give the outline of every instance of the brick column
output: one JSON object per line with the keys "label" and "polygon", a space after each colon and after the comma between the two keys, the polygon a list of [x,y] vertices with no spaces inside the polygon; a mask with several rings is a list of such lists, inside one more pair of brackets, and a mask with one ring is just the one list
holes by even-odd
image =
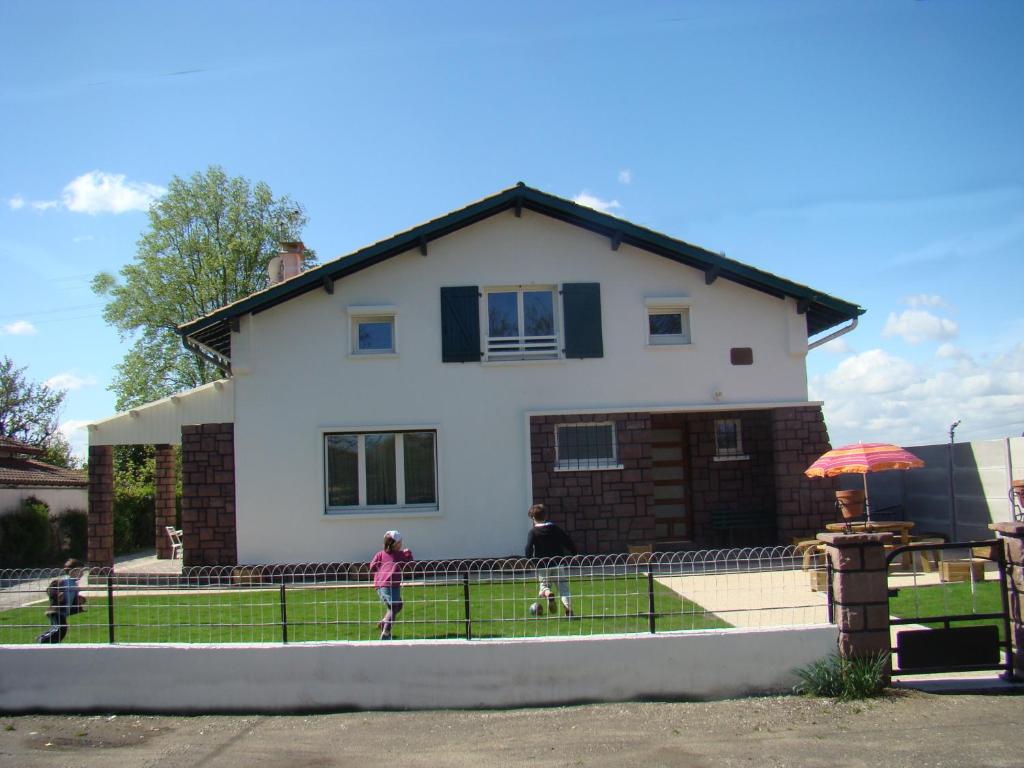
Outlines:
{"label": "brick column", "polygon": [[1002,535],[1003,539],[1006,559],[1011,638],[1012,643],[1014,674],[1019,678],[1024,676],[1024,522],[1000,522],[988,525],[990,529]]}
{"label": "brick column", "polygon": [[808,478],[802,473],[821,455],[831,449],[827,430],[820,405],[773,409],[773,449],[775,465],[775,495],[777,519],[777,533],[779,540],[787,543],[792,538],[811,538],[828,523],[836,520],[835,491],[838,486],[837,480],[830,478]]}
{"label": "brick column", "polygon": [[104,445],[96,446],[89,445],[88,469],[89,479],[87,529],[87,562],[94,567],[112,567],[114,554],[113,535],[114,476],[113,469],[113,447]]}
{"label": "brick column", "polygon": [[166,444],[155,445],[155,536],[157,556],[160,559],[171,559],[171,544],[166,532],[166,526],[176,526],[176,472],[174,447]]}
{"label": "brick column", "polygon": [[184,565],[234,565],[238,564],[235,516],[235,491],[233,429],[233,423],[210,424],[182,426],[182,518]]}
{"label": "brick column", "polygon": [[[838,650],[840,656],[846,658],[864,657],[891,650],[887,577],[883,544],[892,538],[891,534],[851,534],[825,533],[816,537],[827,545],[827,553],[833,569],[833,595],[835,607],[835,621],[839,629]],[[886,684],[891,670],[891,662],[887,665]]]}

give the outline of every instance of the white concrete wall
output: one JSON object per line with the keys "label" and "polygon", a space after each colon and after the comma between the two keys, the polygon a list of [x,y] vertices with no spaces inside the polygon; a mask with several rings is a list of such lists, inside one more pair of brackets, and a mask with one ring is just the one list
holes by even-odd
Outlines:
{"label": "white concrete wall", "polygon": [[244,646],[0,646],[0,711],[133,711],[194,712],[465,708],[553,705],[587,701],[714,699],[788,690],[797,680],[791,671],[835,651],[837,637],[834,625],[765,631],[725,631],[643,636],[507,641],[460,641]]}
{"label": "white concrete wall", "polygon": [[[233,345],[238,549],[241,562],[282,562],[366,559],[380,547],[383,531],[398,526],[417,558],[504,555],[521,551],[526,530],[529,481],[526,412],[568,409],[728,408],[737,405],[807,402],[804,348],[794,341],[794,323],[805,327],[793,300],[781,300],[721,279],[708,286],[703,273],[625,245],[612,252],[608,239],[526,210],[520,220],[509,211],[430,243],[428,257],[415,250],[335,283],[333,296],[320,289],[243,320]],[[442,364],[440,287],[465,285],[552,284],[595,281],[601,283],[604,358],[598,359],[489,364]],[[325,517],[322,429],[390,426],[438,428],[440,510],[430,515],[390,513]],[[350,359],[349,305],[392,305],[397,307],[397,357]],[[646,298],[684,295],[690,299],[693,344],[683,348],[646,348]],[[753,347],[754,366],[731,366],[730,347]]]}
{"label": "white concrete wall", "polygon": [[0,514],[13,511],[19,507],[24,499],[31,497],[37,498],[47,503],[52,515],[69,509],[87,511],[88,507],[88,493],[86,488],[0,488]]}

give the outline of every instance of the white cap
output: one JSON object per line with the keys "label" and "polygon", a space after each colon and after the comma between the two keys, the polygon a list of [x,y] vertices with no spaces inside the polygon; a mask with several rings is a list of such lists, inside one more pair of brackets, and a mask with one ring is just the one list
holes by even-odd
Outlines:
{"label": "white cap", "polygon": [[402,534],[397,530],[390,530],[385,532],[385,537],[389,537],[395,541],[402,541]]}

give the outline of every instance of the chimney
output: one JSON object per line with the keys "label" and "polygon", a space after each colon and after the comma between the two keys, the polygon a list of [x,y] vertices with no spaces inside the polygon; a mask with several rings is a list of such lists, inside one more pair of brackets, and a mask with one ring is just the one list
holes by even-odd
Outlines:
{"label": "chimney", "polygon": [[305,247],[301,241],[280,242],[278,254],[271,258],[268,264],[269,285],[275,285],[297,275],[301,272],[301,268]]}

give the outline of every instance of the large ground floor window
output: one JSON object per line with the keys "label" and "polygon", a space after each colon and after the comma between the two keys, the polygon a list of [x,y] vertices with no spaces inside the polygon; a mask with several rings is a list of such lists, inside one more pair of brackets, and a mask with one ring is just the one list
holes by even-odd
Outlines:
{"label": "large ground floor window", "polygon": [[327,512],[338,512],[385,508],[437,509],[436,448],[436,432],[432,430],[416,431],[389,431],[328,433],[324,435],[326,479],[325,499]]}

